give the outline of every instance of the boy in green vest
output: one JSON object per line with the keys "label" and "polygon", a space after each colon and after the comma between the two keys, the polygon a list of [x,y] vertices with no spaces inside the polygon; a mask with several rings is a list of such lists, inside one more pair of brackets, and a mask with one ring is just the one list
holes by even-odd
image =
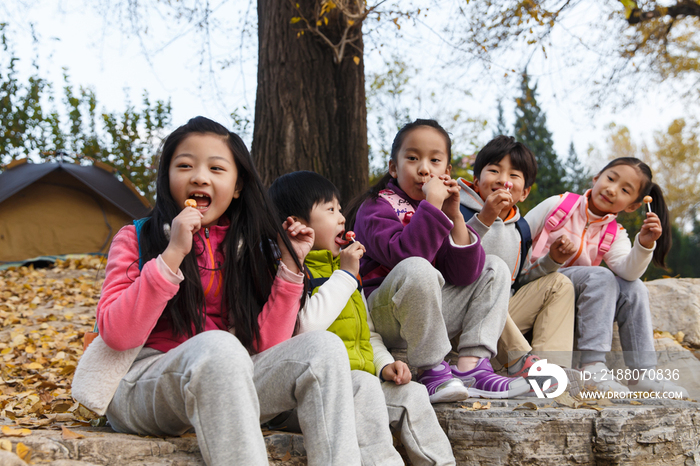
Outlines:
{"label": "boy in green vest", "polygon": [[[407,364],[395,360],[386,348],[379,333],[375,333],[358,277],[360,260],[365,248],[357,241],[349,242],[345,237],[345,218],[340,212],[339,193],[336,187],[322,176],[310,171],[300,171],[284,175],[276,180],[270,188],[269,193],[282,218],[292,217],[315,231],[314,244],[305,261],[306,275],[309,280],[310,294],[298,316],[297,333],[326,330],[336,334],[343,340],[348,351],[353,385],[356,419],[356,430],[364,464],[393,464],[396,450],[386,446],[391,443],[390,426],[400,430],[400,437],[413,465],[454,465],[455,461],[448,439],[439,424],[424,386],[411,381],[411,374]],[[378,416],[385,420],[386,429],[378,429],[376,420]]]}

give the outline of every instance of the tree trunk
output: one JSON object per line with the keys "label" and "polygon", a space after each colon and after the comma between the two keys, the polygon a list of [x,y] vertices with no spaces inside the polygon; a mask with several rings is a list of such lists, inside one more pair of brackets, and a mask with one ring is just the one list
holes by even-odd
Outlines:
{"label": "tree trunk", "polygon": [[[367,189],[369,174],[364,70],[362,58],[362,39],[355,43],[359,50],[349,46],[341,63],[334,63],[334,53],[330,46],[308,31],[298,36],[300,29],[291,24],[291,18],[298,15],[289,0],[258,0],[259,64],[252,153],[264,183],[268,186],[280,175],[297,170],[312,170],[330,179],[340,191],[344,206],[356,195]],[[323,31],[334,43],[338,40],[339,18],[335,17]],[[310,12],[315,0],[297,0],[303,10]],[[360,58],[359,64],[355,64],[354,55]]]}

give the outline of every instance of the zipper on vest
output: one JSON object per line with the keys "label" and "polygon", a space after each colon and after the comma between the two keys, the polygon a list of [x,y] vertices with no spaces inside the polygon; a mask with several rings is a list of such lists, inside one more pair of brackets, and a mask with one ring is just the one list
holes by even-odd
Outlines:
{"label": "zipper on vest", "polygon": [[360,346],[360,338],[362,330],[361,319],[359,315],[359,311],[357,306],[353,306],[354,310],[353,314],[355,318],[357,331],[355,338],[355,348],[360,360],[361,364],[361,370],[365,370],[365,359],[362,353]]}

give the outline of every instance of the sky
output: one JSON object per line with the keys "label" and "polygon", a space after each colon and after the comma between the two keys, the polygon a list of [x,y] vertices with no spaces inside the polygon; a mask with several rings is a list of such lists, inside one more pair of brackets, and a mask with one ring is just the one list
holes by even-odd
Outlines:
{"label": "sky", "polygon": [[[212,36],[211,49],[216,57],[216,61],[201,63],[199,37],[192,33],[174,39],[171,31],[179,29],[174,21],[149,21],[148,36],[143,40],[122,33],[117,19],[107,14],[108,20],[81,1],[9,0],[10,37],[20,58],[20,71],[25,76],[29,76],[33,57],[39,56],[40,74],[60,88],[65,67],[74,86],[88,86],[94,89],[101,108],[113,112],[124,111],[126,96],[137,105],[145,88],[151,100],[171,100],[174,126],[179,125],[194,115],[203,115],[231,126],[231,111],[253,118],[256,84],[255,29],[243,29],[244,24],[255,24],[256,13],[247,1],[223,3],[216,17],[229,18],[218,25],[224,30]],[[444,64],[454,53],[428,21],[440,14],[434,10],[419,23],[404,22],[400,33],[407,42],[396,41],[393,25],[383,27],[368,36],[365,45],[365,75],[382,71],[386,60],[398,54],[415,72],[411,82],[415,86],[413,100],[406,103],[410,108],[419,99],[422,103],[419,111],[430,117],[443,114],[439,111],[448,101],[473,117],[487,120],[489,126],[477,138],[477,144],[485,144],[491,137],[497,118],[496,101],[502,100],[507,124],[513,126],[514,97],[519,94],[519,82],[512,73],[505,77],[507,57],[486,70],[481,65],[468,70],[456,70],[452,90],[431,87],[433,72],[445,73]],[[558,154],[567,155],[570,142],[574,143],[580,157],[585,158],[586,149],[591,145],[604,152],[607,125],[611,122],[628,126],[635,141],[652,144],[653,131],[666,129],[673,119],[698,115],[653,89],[645,94],[644,103],[615,112],[605,108],[593,113],[587,107],[587,88],[571,88],[572,72],[567,66],[565,54],[556,55],[554,49],[545,61],[541,54],[534,57],[529,70],[538,87],[540,107],[546,112],[548,125]],[[432,89],[432,103],[416,89]],[[222,59],[231,59],[234,64],[224,69],[219,65]],[[594,171],[603,165],[600,160],[589,160]],[[38,41],[32,41],[31,23]],[[249,144],[252,133],[243,137]]]}

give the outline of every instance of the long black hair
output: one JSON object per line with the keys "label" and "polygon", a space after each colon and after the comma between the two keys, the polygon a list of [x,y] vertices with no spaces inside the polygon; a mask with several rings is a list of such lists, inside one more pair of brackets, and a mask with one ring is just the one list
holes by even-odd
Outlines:
{"label": "long black hair", "polygon": [[[259,339],[258,316],[269,297],[275,276],[279,251],[276,239],[281,239],[301,270],[301,265],[296,256],[262,184],[249,151],[239,136],[212,120],[199,116],[192,119],[169,135],[163,143],[157,176],[156,203],[143,226],[140,241],[143,263],[162,253],[168,245],[163,226],[170,223],[181,211],[184,206],[177,205],[170,192],[169,168],[174,153],[179,144],[192,134],[210,134],[218,136],[225,140],[233,155],[238,175],[237,185],[240,192],[239,198],[234,198],[224,214],[231,224],[223,242],[219,247],[225,260],[221,267],[223,279],[222,311],[228,326],[235,331],[235,335],[251,353],[256,351],[256,343]],[[205,300],[197,258],[197,250],[204,251],[203,247],[194,247],[179,266],[185,278],[176,294],[167,304],[162,317],[168,319],[175,335],[189,337],[204,331],[205,313]],[[195,236],[195,241],[202,241],[200,234]]]}
{"label": "long black hair", "polygon": [[612,160],[598,173],[598,177],[607,169],[622,165],[627,165],[633,167],[642,175],[643,181],[639,191],[639,195],[635,202],[642,202],[644,197],[648,195],[652,197],[651,207],[652,211],[658,216],[662,227],[662,233],[660,237],[657,241],[656,247],[653,253],[653,260],[654,264],[665,269],[665,258],[671,248],[672,240],[670,220],[670,216],[667,205],[664,198],[662,189],[656,183],[652,181],[652,173],[650,167],[642,161],[633,157],[623,157]]}
{"label": "long black hair", "polygon": [[[398,155],[405,139],[411,131],[421,127],[430,127],[436,129],[444,137],[446,145],[448,158],[448,166],[451,166],[451,139],[447,131],[436,121],[432,119],[416,119],[416,120],[403,126],[397,133],[392,144],[390,156],[390,160],[397,164]],[[353,228],[357,212],[362,204],[369,198],[376,199],[381,191],[386,188],[390,180],[394,179],[389,171],[380,180],[367,191],[351,200],[346,211],[346,227],[348,230]]]}

